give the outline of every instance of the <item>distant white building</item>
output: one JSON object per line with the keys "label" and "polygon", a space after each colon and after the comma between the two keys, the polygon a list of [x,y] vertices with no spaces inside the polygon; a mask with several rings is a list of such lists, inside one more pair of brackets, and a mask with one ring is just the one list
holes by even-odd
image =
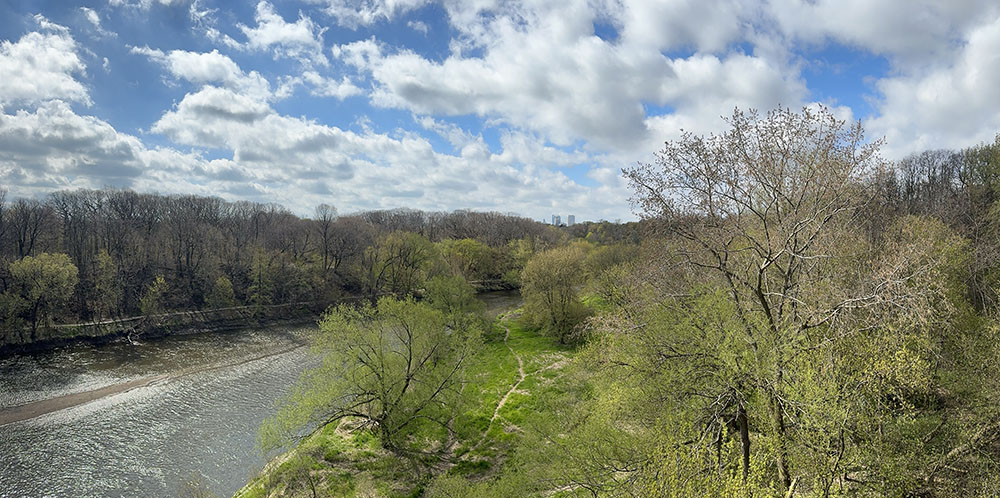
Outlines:
{"label": "distant white building", "polygon": [[567,225],[569,226],[573,226],[575,223],[575,215],[571,214],[567,216]]}
{"label": "distant white building", "polygon": [[553,214],[552,217],[552,225],[556,226],[560,226],[561,224],[561,217],[562,216]]}

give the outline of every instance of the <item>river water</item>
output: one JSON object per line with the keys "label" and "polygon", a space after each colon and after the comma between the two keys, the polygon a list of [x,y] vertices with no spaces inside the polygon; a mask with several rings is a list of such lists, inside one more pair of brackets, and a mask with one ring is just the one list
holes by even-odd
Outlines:
{"label": "river water", "polygon": [[[188,482],[196,482],[218,496],[229,496],[245,484],[266,462],[256,445],[256,432],[263,419],[270,415],[303,370],[313,362],[302,338],[310,328],[273,327],[268,329],[175,336],[132,345],[126,342],[97,346],[75,345],[48,352],[0,359],[0,410],[33,402],[43,406],[73,394],[102,390],[91,401],[25,420],[0,425],[0,497],[66,496],[71,497],[172,497],[184,493]],[[105,394],[124,384],[133,387],[123,392]]]}
{"label": "river water", "polygon": [[[318,361],[308,353],[304,339],[315,327],[273,327],[262,329],[175,336],[132,344],[121,342],[96,346],[74,345],[46,352],[0,359],[0,420],[24,419],[0,426],[0,497],[174,497],[185,493],[189,482],[196,482],[218,496],[230,496],[253,477],[267,461],[256,446],[256,430],[288,392],[303,370]],[[491,315],[517,305],[521,301],[516,291],[480,294]],[[12,407],[38,406],[46,414],[11,416]]]}

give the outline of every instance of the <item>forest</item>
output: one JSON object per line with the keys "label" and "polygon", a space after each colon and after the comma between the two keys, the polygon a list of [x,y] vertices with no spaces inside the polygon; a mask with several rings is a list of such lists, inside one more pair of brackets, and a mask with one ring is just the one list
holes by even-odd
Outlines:
{"label": "forest", "polygon": [[[569,232],[517,216],[492,212],[457,211],[449,213],[398,209],[338,215],[335,206],[320,205],[311,218],[300,218],[281,206],[198,196],[143,194],[128,190],[72,190],[55,192],[43,199],[9,199],[0,188],[0,338],[13,345],[47,338],[46,328],[61,323],[91,322],[175,311],[307,302],[329,303],[345,296],[375,297],[387,293],[403,295],[415,292],[414,272],[431,260],[461,273],[468,280],[503,287],[515,286],[526,255],[564,240]],[[636,227],[603,222],[593,232],[592,238],[637,238]],[[587,231],[588,223],[574,228]]]}
{"label": "forest", "polygon": [[893,163],[880,156],[881,141],[867,138],[860,123],[841,122],[823,107],[768,112],[735,111],[724,134],[703,136],[687,133],[655,154],[654,160],[623,169],[640,222],[638,237],[596,238],[582,231],[530,252],[518,273],[523,305],[495,316],[485,315],[462,280],[427,285],[420,301],[397,294],[363,307],[333,307],[323,317],[314,347],[323,364],[306,374],[282,409],[261,428],[261,447],[272,450],[294,440],[296,448],[273,461],[239,496],[996,496],[1000,491],[1000,385],[995,374],[1000,358],[1000,316],[996,311],[1000,281],[1000,207],[1000,139],[959,151],[928,151]]}

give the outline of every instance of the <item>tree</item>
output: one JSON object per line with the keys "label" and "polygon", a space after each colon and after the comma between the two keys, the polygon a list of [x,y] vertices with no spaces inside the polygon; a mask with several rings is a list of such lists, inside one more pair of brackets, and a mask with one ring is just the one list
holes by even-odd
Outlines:
{"label": "tree", "polygon": [[219,276],[216,280],[206,298],[206,305],[211,309],[225,308],[235,306],[235,297],[233,287],[231,282],[226,276]]}
{"label": "tree", "polygon": [[435,248],[427,238],[415,233],[398,231],[378,238],[372,245],[365,249],[361,261],[364,291],[374,303],[380,294],[387,291],[399,297],[410,295],[422,285],[430,265],[436,257]]}
{"label": "tree", "polygon": [[28,256],[11,263],[9,271],[13,282],[26,304],[28,322],[31,329],[31,341],[37,340],[37,329],[40,322],[51,319],[53,314],[72,297],[78,278],[78,269],[65,254],[42,253],[34,257]]}
{"label": "tree", "polygon": [[578,296],[577,287],[583,283],[583,263],[585,256],[584,250],[578,246],[567,246],[546,251],[535,255],[525,266],[521,276],[521,292],[525,300],[525,317],[537,326],[554,335],[564,344],[570,342],[577,324],[586,316],[586,310]]}
{"label": "tree", "polygon": [[318,240],[320,247],[322,266],[322,272],[324,279],[333,265],[332,253],[333,253],[334,225],[337,218],[337,212],[335,207],[327,204],[320,204],[316,209],[315,215],[316,225],[316,229],[319,235]]}
{"label": "tree", "polygon": [[98,319],[108,316],[116,311],[121,300],[122,290],[118,280],[118,273],[116,265],[106,250],[102,249],[98,252],[95,263],[91,271],[92,291],[89,305]]}
{"label": "tree", "polygon": [[455,240],[449,239],[441,242],[442,251],[443,255],[454,271],[462,275],[469,281],[480,281],[493,277],[497,272],[497,256],[490,247],[474,239],[465,239]]}
{"label": "tree", "polygon": [[468,324],[466,317],[481,317],[485,309],[485,304],[477,298],[475,290],[461,275],[439,275],[427,280],[424,297],[431,306],[445,313],[452,328],[458,328]]}
{"label": "tree", "polygon": [[148,285],[140,300],[140,309],[143,315],[148,317],[165,312],[166,306],[166,295],[169,287],[163,275],[157,275],[153,282]]}
{"label": "tree", "polygon": [[448,329],[444,313],[410,299],[381,298],[376,306],[366,305],[359,308],[344,305],[331,309],[320,322],[320,333],[316,340],[316,349],[323,357],[322,365],[304,374],[286,406],[262,427],[261,436],[264,446],[277,445],[301,426],[316,418],[325,423],[332,423],[346,417],[358,417],[378,434],[383,447],[399,454],[410,455],[408,436],[421,427],[427,427],[444,438],[450,433],[448,421],[455,415],[463,370],[467,359],[475,352],[481,331],[470,329]]}
{"label": "tree", "polygon": [[769,447],[781,486],[789,488],[792,478],[788,452],[796,411],[795,388],[805,373],[794,369],[805,354],[838,338],[830,329],[855,310],[892,304],[899,287],[888,285],[918,268],[895,268],[895,272],[857,274],[833,263],[853,264],[855,269],[868,269],[830,256],[852,254],[842,243],[858,230],[850,229],[859,211],[872,197],[869,180],[885,166],[879,155],[880,141],[866,142],[861,124],[846,125],[826,109],[804,109],[800,114],[780,108],[762,117],[755,112],[734,111],[728,132],[703,138],[687,132],[656,154],[656,164],[641,164],[624,172],[635,193],[633,201],[645,218],[654,220],[676,239],[674,262],[665,257],[661,264],[678,266],[678,283],[697,275],[702,285],[721,290],[712,308],[728,310],[724,328],[713,319],[704,325],[720,338],[737,329],[743,337],[716,344],[740,360],[740,376],[726,381],[727,389],[717,393],[722,406],[714,408],[719,416],[707,426],[717,428],[727,423],[722,413],[735,418],[742,441],[744,476],[749,471],[751,439],[746,436],[748,420],[757,420]]}

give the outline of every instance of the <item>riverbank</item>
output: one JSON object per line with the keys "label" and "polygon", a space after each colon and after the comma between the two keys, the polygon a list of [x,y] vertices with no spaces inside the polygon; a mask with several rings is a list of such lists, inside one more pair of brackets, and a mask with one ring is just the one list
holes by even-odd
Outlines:
{"label": "riverbank", "polygon": [[208,310],[193,310],[82,323],[53,325],[38,330],[34,341],[30,340],[30,331],[4,334],[0,340],[0,357],[55,348],[75,343],[101,344],[117,340],[141,338],[146,339],[175,335],[210,332],[220,332],[245,328],[279,324],[286,325],[306,324],[315,321],[329,305],[356,301],[362,298],[352,297],[332,302],[306,302],[272,305],[232,307]]}
{"label": "riverbank", "polygon": [[349,420],[319,428],[290,451],[274,458],[261,473],[234,496],[241,498],[336,496],[417,496],[437,479],[488,480],[501,472],[524,433],[522,428],[528,419],[545,410],[538,404],[560,389],[565,381],[563,371],[576,351],[537,331],[525,327],[512,315],[498,318],[490,332],[485,335],[481,351],[470,365],[468,379],[462,391],[464,412],[452,422],[455,438],[448,446],[445,459],[432,466],[416,468],[414,463],[382,449],[374,433],[358,426],[357,421]]}
{"label": "riverbank", "polygon": [[[30,329],[24,329],[16,332],[6,331],[0,335],[0,358],[16,354],[40,351],[77,343],[101,344],[118,340],[139,337],[146,339],[194,333],[215,332],[270,325],[301,325],[313,322],[330,306],[341,304],[362,302],[369,298],[362,296],[347,296],[333,301],[316,301],[269,305],[236,306],[216,309],[179,311],[146,316],[137,316],[71,324],[58,324],[40,327],[36,332],[36,337],[32,341]],[[516,294],[516,288],[503,281],[482,281],[473,283],[480,296]]]}

